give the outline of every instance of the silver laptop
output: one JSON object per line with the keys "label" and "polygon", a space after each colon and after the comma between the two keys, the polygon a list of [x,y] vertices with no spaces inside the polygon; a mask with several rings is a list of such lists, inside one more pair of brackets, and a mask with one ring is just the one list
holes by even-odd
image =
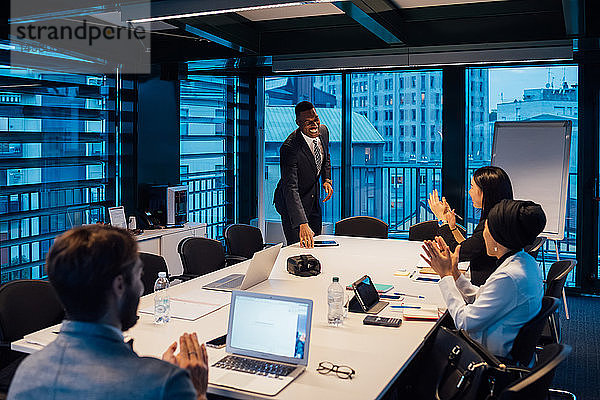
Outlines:
{"label": "silver laptop", "polygon": [[203,286],[204,289],[208,289],[224,291],[240,290],[244,290],[249,288],[268,279],[276,260],[280,250],[283,245],[281,243],[260,251],[256,252],[252,258],[246,274],[232,274]]}
{"label": "silver laptop", "polygon": [[264,395],[273,396],[277,394],[303,372],[306,368],[308,361],[313,304],[313,300],[250,292],[232,291],[226,346],[227,356],[213,364],[210,369],[209,384],[224,386]]}

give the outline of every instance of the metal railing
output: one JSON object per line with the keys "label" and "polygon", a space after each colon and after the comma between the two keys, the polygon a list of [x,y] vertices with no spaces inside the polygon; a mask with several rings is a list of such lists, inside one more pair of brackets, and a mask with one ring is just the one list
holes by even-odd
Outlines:
{"label": "metal railing", "polygon": [[207,237],[215,239],[219,239],[223,237],[224,231],[229,222],[226,209],[229,204],[226,197],[226,192],[228,188],[226,184],[226,175],[227,171],[213,171],[196,173],[181,174],[181,184],[188,186],[188,215],[190,222],[202,222],[207,224]]}

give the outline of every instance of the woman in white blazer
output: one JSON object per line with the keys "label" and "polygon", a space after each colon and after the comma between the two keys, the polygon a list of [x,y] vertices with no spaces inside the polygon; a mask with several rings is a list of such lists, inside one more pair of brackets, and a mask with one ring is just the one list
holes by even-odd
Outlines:
{"label": "woman in white blazer", "polygon": [[470,283],[457,268],[460,245],[452,253],[441,237],[436,237],[436,241],[426,241],[423,246],[426,256],[422,255],[425,260],[441,277],[439,284],[444,300],[457,328],[466,330],[471,337],[487,347],[489,351],[498,356],[507,357],[520,328],[540,312],[543,293],[543,282],[542,273],[537,262],[522,249],[526,245],[532,243],[545,226],[546,218],[541,206],[529,201],[501,200],[489,213],[483,232],[487,254],[497,259],[498,267],[482,286],[478,287]]}

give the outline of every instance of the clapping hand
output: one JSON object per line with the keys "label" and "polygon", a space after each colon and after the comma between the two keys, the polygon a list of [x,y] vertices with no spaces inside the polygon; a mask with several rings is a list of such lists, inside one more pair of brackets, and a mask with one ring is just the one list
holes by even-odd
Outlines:
{"label": "clapping hand", "polygon": [[442,237],[436,236],[435,241],[427,240],[424,243],[422,247],[428,257],[421,254],[421,256],[434,270],[441,278],[449,275],[453,276],[457,276],[458,270],[458,258],[460,250],[460,245],[456,247],[455,251],[452,253]]}
{"label": "clapping hand", "polygon": [[208,383],[208,358],[206,348],[204,344],[200,345],[198,341],[196,333],[191,334],[185,333],[180,337],[180,349],[179,354],[175,355],[177,347],[177,342],[174,342],[165,352],[162,357],[163,360],[169,362],[182,368],[188,370],[193,384],[197,392],[198,399],[206,399],[206,394]]}
{"label": "clapping hand", "polygon": [[445,197],[442,197],[440,201],[437,189],[434,189],[432,193],[429,194],[428,200],[428,204],[431,210],[434,214],[438,220],[446,220],[446,214],[451,211],[450,207],[446,201]]}

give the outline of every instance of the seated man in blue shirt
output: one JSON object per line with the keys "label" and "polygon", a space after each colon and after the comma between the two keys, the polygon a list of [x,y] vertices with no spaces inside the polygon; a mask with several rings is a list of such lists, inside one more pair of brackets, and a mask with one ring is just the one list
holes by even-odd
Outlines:
{"label": "seated man in blue shirt", "polygon": [[43,349],[27,357],[20,365],[9,389],[8,399],[67,399],[105,400],[128,399],[205,399],[208,380],[208,361],[205,347],[199,345],[196,334],[185,334],[180,337],[180,352],[175,356],[177,343],[173,343],[163,355],[163,360],[150,357],[139,357],[124,340],[122,332],[134,326],[137,320],[137,309],[143,289],[141,280],[142,264],[138,256],[136,241],[124,230],[108,226],[92,225],[73,229],[58,237],[46,256],[49,279],[65,309],[66,317],[57,338]]}

